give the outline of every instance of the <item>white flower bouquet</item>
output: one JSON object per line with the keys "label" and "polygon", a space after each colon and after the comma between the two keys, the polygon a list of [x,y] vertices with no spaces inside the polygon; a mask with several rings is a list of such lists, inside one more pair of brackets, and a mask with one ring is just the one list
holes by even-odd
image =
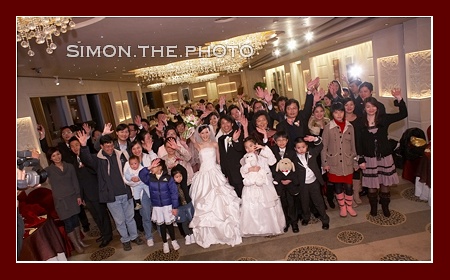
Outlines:
{"label": "white flower bouquet", "polygon": [[185,130],[182,134],[181,136],[185,139],[189,139],[194,133],[198,123],[198,119],[197,117],[193,115],[191,115],[183,117],[183,120],[185,124]]}

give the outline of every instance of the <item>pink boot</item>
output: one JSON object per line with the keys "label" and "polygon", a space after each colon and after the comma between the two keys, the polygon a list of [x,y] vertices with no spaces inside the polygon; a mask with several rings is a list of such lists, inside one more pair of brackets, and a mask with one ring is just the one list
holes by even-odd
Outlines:
{"label": "pink boot", "polygon": [[346,209],[349,214],[353,217],[357,216],[357,214],[355,210],[354,210],[352,206],[353,202],[353,196],[345,195],[345,199]]}
{"label": "pink boot", "polygon": [[339,193],[341,194],[336,194],[336,198],[339,206],[340,207],[340,211],[339,213],[341,217],[346,217],[347,215],[347,208],[344,201],[344,193]]}

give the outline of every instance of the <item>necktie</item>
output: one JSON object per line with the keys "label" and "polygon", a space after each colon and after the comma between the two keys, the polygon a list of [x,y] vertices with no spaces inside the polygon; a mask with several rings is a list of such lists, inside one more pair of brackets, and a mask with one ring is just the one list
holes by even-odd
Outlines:
{"label": "necktie", "polygon": [[282,159],[284,156],[284,154],[285,152],[281,150],[280,149],[279,154]]}

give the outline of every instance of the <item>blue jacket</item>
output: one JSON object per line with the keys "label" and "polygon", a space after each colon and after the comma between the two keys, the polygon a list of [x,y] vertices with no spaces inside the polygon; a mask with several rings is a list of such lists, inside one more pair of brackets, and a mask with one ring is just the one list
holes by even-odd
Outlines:
{"label": "blue jacket", "polygon": [[149,186],[150,195],[152,206],[161,207],[169,205],[172,205],[172,209],[177,209],[179,205],[178,194],[178,190],[175,182],[173,178],[164,171],[162,175],[158,180],[155,175],[149,172],[148,168],[143,168],[139,173],[139,177],[143,183]]}

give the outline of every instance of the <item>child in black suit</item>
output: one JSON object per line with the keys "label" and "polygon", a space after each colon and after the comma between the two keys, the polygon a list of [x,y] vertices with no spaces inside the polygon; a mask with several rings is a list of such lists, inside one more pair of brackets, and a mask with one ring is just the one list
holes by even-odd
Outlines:
{"label": "child in black suit", "polygon": [[[309,222],[311,214],[309,203],[311,199],[319,214],[319,218],[322,222],[322,229],[329,229],[329,217],[325,211],[325,205],[320,188],[324,183],[321,172],[321,170],[317,162],[317,157],[320,153],[323,147],[322,140],[319,136],[307,136],[303,138],[300,137],[295,140],[294,146],[297,156],[294,162],[299,177],[300,187],[300,196],[302,207],[303,216],[302,225],[306,226]],[[308,144],[304,141],[310,142],[314,142],[315,145],[308,148]]]}

